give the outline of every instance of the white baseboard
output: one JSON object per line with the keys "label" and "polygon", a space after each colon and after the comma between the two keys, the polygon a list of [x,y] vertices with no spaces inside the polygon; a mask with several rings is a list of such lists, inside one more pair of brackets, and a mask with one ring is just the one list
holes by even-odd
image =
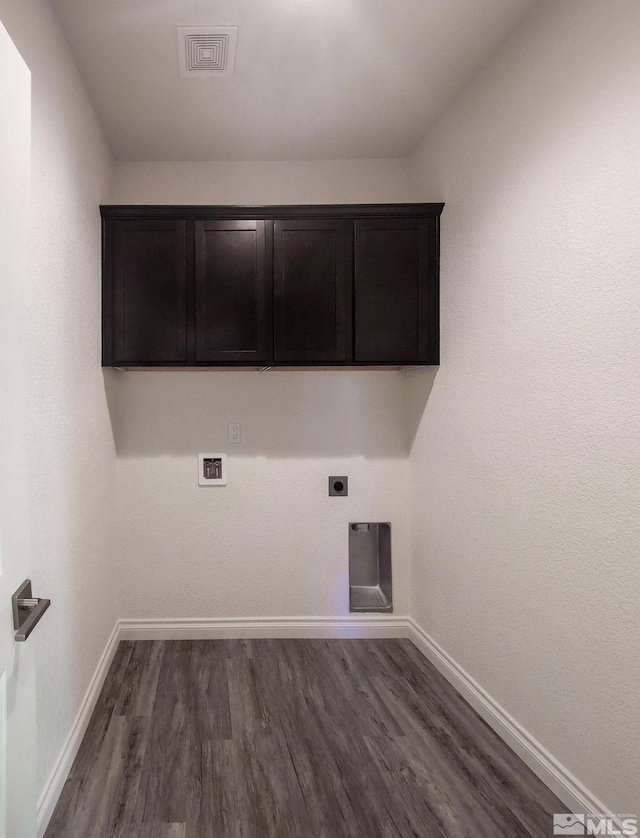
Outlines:
{"label": "white baseboard", "polygon": [[407,616],[385,615],[352,615],[341,617],[284,617],[262,618],[178,619],[123,619],[119,621],[121,640],[209,639],[310,638],[409,638],[409,620]]}
{"label": "white baseboard", "polygon": [[605,813],[611,811],[599,800],[566,768],[526,730],[432,638],[411,618],[409,618],[409,638],[456,690],[538,777],[541,781],[557,795],[572,813]]}
{"label": "white baseboard", "polygon": [[37,838],[43,837],[80,746],[119,642],[119,624],[116,623],[92,677],[73,724],[47,782],[40,795],[37,807]]}
{"label": "white baseboard", "polygon": [[410,617],[391,615],[353,615],[341,617],[301,617],[205,619],[121,619],[116,624],[96,669],[60,755],[38,801],[37,828],[38,838],[43,836],[82,740],[119,641],[124,640],[306,638],[409,638],[456,690],[540,779],[563,801],[570,811],[578,813],[602,813],[610,810],[563,766],[495,700]]}

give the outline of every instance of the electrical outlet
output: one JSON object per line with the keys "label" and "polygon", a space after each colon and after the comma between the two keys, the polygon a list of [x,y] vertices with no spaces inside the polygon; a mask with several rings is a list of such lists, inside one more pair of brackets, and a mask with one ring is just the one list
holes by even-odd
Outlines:
{"label": "electrical outlet", "polygon": [[344,497],[348,496],[348,476],[329,476],[329,496],[340,496]]}
{"label": "electrical outlet", "polygon": [[241,440],[241,423],[229,423],[228,428],[228,439],[229,443],[240,444]]}

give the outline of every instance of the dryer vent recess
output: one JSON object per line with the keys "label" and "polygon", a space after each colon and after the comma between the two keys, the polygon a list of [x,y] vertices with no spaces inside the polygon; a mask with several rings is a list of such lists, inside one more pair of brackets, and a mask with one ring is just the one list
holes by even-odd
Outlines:
{"label": "dryer vent recess", "polygon": [[329,496],[341,496],[345,497],[348,496],[348,476],[329,476]]}

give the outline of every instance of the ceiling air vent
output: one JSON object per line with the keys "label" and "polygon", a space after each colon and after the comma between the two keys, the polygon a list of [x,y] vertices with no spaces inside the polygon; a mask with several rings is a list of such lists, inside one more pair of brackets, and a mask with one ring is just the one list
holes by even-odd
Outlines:
{"label": "ceiling air vent", "polygon": [[180,73],[182,77],[194,78],[199,77],[229,76],[233,74],[237,35],[237,26],[210,26],[188,27],[178,27],[178,42]]}

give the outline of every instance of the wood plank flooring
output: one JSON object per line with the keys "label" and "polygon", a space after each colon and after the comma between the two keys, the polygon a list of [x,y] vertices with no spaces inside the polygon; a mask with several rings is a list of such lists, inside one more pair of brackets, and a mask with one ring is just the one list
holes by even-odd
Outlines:
{"label": "wood plank flooring", "polygon": [[48,828],[45,838],[343,838],[438,838],[550,838],[553,813],[567,811],[560,802],[506,746],[408,640],[255,640],[251,641],[144,641],[120,643],[81,747]]}

